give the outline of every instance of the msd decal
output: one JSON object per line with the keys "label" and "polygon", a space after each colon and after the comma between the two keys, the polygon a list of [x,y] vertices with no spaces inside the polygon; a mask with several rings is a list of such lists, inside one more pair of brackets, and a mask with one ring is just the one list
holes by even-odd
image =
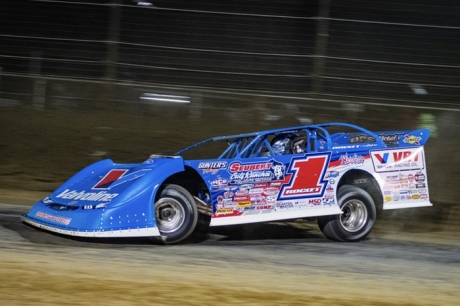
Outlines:
{"label": "msd decal", "polygon": [[330,154],[319,154],[317,155],[306,155],[302,157],[293,158],[287,172],[292,174],[289,179],[288,184],[283,185],[278,196],[278,200],[287,199],[291,199],[309,197],[321,197],[328,182],[324,180],[324,176],[330,161]]}
{"label": "msd decal", "polygon": [[423,148],[419,147],[420,148],[409,148],[403,149],[391,150],[371,151],[371,158],[374,166],[374,170],[379,173],[381,172],[402,171],[415,170],[419,170],[424,168],[424,161],[422,152]]}
{"label": "msd decal", "polygon": [[151,171],[151,169],[142,169],[131,173],[127,175],[124,174],[130,170],[123,169],[115,169],[109,171],[101,180],[92,187],[92,189],[96,189],[109,190],[114,187],[127,182],[138,178],[146,174],[146,172]]}

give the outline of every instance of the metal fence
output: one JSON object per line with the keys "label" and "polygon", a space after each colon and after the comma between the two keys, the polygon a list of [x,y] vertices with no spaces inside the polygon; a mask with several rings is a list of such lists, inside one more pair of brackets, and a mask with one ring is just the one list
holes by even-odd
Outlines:
{"label": "metal fence", "polygon": [[452,201],[456,198],[460,163],[456,148],[459,142],[460,102],[460,2],[453,0],[432,1],[428,0],[409,1],[269,0],[222,1],[218,0],[87,1],[37,0],[23,1],[1,0],[0,9],[0,108],[73,109],[115,109],[162,117],[174,116],[193,121],[219,121],[229,125],[244,122],[257,122],[257,126],[332,121],[345,121],[360,124],[370,128],[402,128],[431,127],[434,144],[431,149],[440,159],[430,159],[434,179],[432,185],[449,191],[443,198]]}
{"label": "metal fence", "polygon": [[[68,1],[38,0],[23,1],[3,0],[0,12],[0,36],[1,98],[15,100],[22,104],[47,102],[50,97],[68,95],[61,84],[75,81],[77,89],[82,84],[108,84],[152,88],[156,91],[166,87],[189,92],[228,91],[239,93],[248,91],[256,95],[299,97],[298,103],[307,100],[328,103],[352,102],[366,105],[377,104],[459,110],[460,81],[460,4],[452,0],[434,1],[347,1],[329,0],[307,1],[294,0],[288,1],[194,1],[162,0],[147,2],[114,0],[108,1]],[[88,96],[78,98],[100,100],[101,96],[84,93]],[[105,99],[122,100],[109,92]],[[140,102],[139,96],[127,102]]]}

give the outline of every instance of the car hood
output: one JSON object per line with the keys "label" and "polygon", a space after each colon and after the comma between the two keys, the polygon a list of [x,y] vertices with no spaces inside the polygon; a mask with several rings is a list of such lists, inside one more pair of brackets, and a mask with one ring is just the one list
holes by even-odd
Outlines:
{"label": "car hood", "polygon": [[180,158],[165,158],[160,156],[150,158],[142,164],[118,164],[114,163],[110,160],[105,160],[94,164],[82,170],[70,179],[48,197],[42,201],[46,204],[54,204],[77,208],[82,207],[101,208],[115,202],[119,203],[125,198],[133,198],[145,191],[146,189],[151,188],[155,178],[163,176],[165,173],[164,169],[172,169],[172,172],[183,169],[183,160]]}

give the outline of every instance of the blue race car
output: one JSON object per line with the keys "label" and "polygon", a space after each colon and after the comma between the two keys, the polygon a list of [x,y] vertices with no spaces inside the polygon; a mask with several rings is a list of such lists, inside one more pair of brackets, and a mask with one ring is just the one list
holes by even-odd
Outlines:
{"label": "blue race car", "polygon": [[[136,164],[118,164],[109,159],[99,161],[80,171],[50,195],[36,203],[27,214],[22,216],[23,221],[36,227],[65,235],[84,237],[151,237],[165,244],[178,243],[191,235],[199,225],[216,226],[308,218],[316,218],[319,226],[326,237],[338,241],[359,241],[370,233],[376,218],[376,208],[391,209],[430,206],[424,151],[423,147],[430,135],[429,129],[373,132],[354,125],[342,123],[330,123],[269,130],[260,132],[210,138],[170,155],[151,155],[145,162]],[[191,159],[183,157],[194,152],[209,154],[206,159]],[[216,157],[209,158],[214,152]]]}

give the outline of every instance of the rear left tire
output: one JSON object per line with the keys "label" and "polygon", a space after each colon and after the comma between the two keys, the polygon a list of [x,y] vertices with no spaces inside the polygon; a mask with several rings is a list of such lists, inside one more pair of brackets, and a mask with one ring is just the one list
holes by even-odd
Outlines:
{"label": "rear left tire", "polygon": [[357,241],[364,239],[371,231],[375,222],[376,216],[376,208],[372,197],[364,190],[358,187],[350,185],[344,185],[339,190],[337,195],[339,207],[340,207],[343,213],[339,215],[326,216],[318,218],[318,224],[321,230],[326,237],[332,240],[339,241],[346,241],[350,242]]}

